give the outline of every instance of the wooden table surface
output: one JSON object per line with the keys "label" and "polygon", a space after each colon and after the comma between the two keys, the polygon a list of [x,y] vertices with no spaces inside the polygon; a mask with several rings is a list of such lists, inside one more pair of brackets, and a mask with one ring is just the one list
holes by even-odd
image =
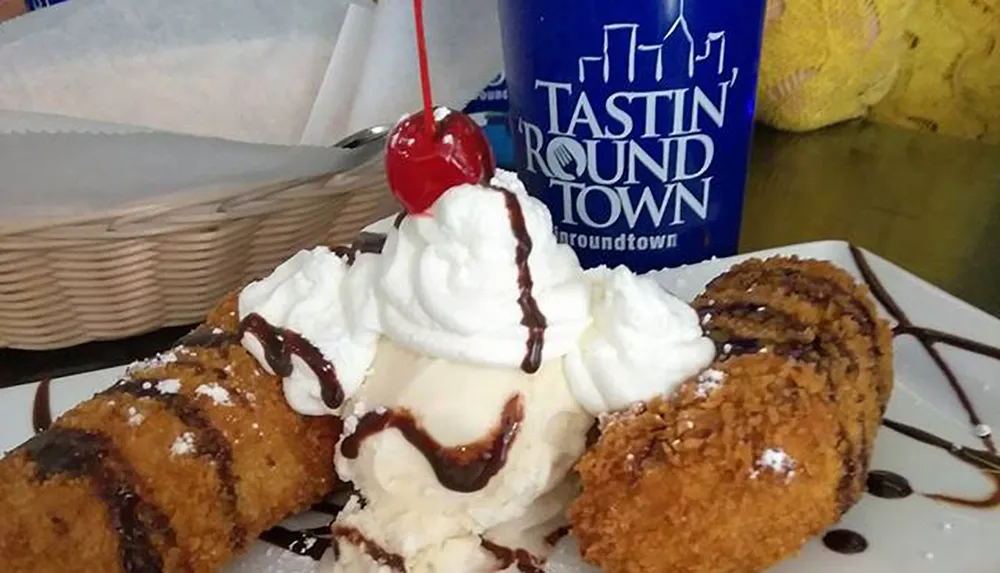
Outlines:
{"label": "wooden table surface", "polygon": [[[820,239],[846,239],[869,249],[994,315],[1000,315],[1000,221],[1000,147],[938,135],[858,121],[806,134],[790,134],[759,127],[755,136],[744,214],[741,252]],[[166,348],[189,328],[180,326],[120,341],[101,342],[51,352],[32,352],[0,349],[0,387],[123,364]]]}

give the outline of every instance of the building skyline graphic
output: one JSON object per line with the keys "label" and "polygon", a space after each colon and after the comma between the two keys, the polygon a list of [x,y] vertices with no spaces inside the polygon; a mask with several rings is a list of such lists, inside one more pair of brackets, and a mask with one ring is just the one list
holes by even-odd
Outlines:
{"label": "building skyline graphic", "polygon": [[[656,44],[639,43],[640,24],[636,23],[613,23],[603,26],[603,52],[599,55],[580,57],[578,61],[578,79],[582,83],[598,69],[604,82],[608,82],[617,68],[624,64],[626,80],[630,82],[636,81],[638,69],[651,69],[653,77],[658,81],[663,79],[668,61],[664,56],[674,50],[679,51],[688,78],[693,78],[700,63],[711,64],[710,59],[715,56],[715,72],[721,76],[725,71],[726,45],[725,31],[708,32],[702,43],[695,39],[684,13],[684,0],[672,0],[676,5],[677,15],[668,30]],[[734,83],[739,70],[733,67],[730,84]],[[625,50],[621,61],[615,56]]]}

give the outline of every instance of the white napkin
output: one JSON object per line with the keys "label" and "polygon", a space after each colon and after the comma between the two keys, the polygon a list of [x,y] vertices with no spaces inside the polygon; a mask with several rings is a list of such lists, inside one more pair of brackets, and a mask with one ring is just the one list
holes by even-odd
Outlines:
{"label": "white napkin", "polygon": [[[264,0],[73,0],[0,24],[0,172],[5,192],[0,194],[0,223],[28,215],[72,213],[164,198],[166,193],[210,186],[230,178],[263,182],[350,168],[370,155],[325,147],[362,128],[391,122],[421,106],[411,0]],[[424,7],[436,102],[458,108],[470,101],[502,66],[495,0],[435,0]],[[164,157],[173,157],[167,169]]]}

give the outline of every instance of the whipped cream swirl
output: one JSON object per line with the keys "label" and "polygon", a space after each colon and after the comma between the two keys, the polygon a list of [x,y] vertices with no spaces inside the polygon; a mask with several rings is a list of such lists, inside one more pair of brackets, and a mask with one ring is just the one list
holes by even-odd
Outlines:
{"label": "whipped cream swirl", "polygon": [[[373,361],[380,335],[425,356],[481,366],[524,369],[533,350],[542,349],[535,363],[565,358],[565,373],[574,396],[591,415],[614,411],[670,392],[685,379],[698,373],[714,358],[714,344],[704,336],[695,311],[647,276],[637,276],[625,268],[583,270],[571,248],[556,241],[548,208],[528,195],[514,173],[500,171],[489,186],[463,185],[450,189],[436,201],[428,214],[406,217],[398,228],[389,232],[381,254],[359,253],[352,266],[326,248],[300,252],[264,279],[247,286],[239,297],[240,319],[256,312],[274,327],[296,332],[312,344],[333,367],[345,398],[350,398],[361,386]],[[306,416],[340,413],[323,403],[320,378],[299,356],[291,355],[292,373],[284,378],[284,392],[292,408]],[[248,331],[242,343],[272,373],[261,341]]]}
{"label": "whipped cream swirl", "polygon": [[511,217],[503,190],[512,193],[520,207],[531,246],[527,264],[532,284],[530,291],[545,319],[542,360],[563,356],[575,347],[580,335],[589,322],[589,288],[576,257],[568,246],[559,244],[552,233],[551,215],[542,203],[529,197],[514,173],[500,172],[492,181],[493,188],[476,185],[463,185],[450,189],[435,202],[428,216],[407,216],[396,233],[390,235],[378,263],[381,267],[376,288],[382,332],[399,344],[435,357],[494,366],[518,368],[524,360],[530,332],[524,324],[524,313],[518,302],[521,292],[517,254],[518,239],[512,231]]}
{"label": "whipped cream swirl", "polygon": [[695,310],[659,285],[650,275],[637,276],[625,267],[610,269],[600,267],[586,271],[594,286],[593,323],[583,336],[577,348],[566,357],[565,366],[571,390],[584,408],[594,415],[626,409],[633,403],[645,401],[659,395],[668,395],[682,382],[706,368],[715,357],[714,342],[704,335]]}
{"label": "whipped cream swirl", "polygon": [[[376,332],[353,320],[354,315],[346,309],[364,308],[364,301],[357,301],[358,289],[346,263],[324,246],[308,251],[301,251],[282,264],[270,275],[245,287],[239,297],[239,316],[242,321],[251,313],[258,314],[272,326],[296,332],[316,347],[332,365],[341,388],[346,396],[353,394],[362,383],[374,358],[378,336]],[[300,357],[293,354],[291,358],[292,372],[282,380],[285,398],[293,409],[304,415],[322,415],[338,413],[325,404],[321,395],[321,383],[317,374]],[[267,371],[274,374],[262,343],[254,334],[246,332],[242,343]]]}

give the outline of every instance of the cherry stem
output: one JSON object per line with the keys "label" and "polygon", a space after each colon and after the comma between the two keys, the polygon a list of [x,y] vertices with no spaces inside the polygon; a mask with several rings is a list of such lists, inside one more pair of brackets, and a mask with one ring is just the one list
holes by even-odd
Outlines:
{"label": "cherry stem", "polygon": [[434,138],[435,132],[432,105],[433,100],[431,88],[429,65],[427,53],[426,38],[423,19],[422,0],[413,0],[417,46],[424,111],[424,123],[427,134],[430,138]]}

